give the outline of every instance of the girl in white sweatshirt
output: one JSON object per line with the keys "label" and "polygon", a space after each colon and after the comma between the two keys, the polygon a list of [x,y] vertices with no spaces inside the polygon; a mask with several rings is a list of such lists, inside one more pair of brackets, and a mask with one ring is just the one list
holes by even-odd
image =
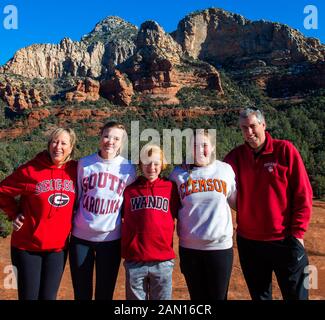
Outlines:
{"label": "girl in white sweatshirt", "polygon": [[233,259],[232,240],[233,229],[230,205],[235,208],[236,194],[235,175],[230,165],[215,159],[215,144],[210,134],[204,131],[194,135],[191,141],[194,147],[194,164],[175,168],[169,178],[176,182],[181,202],[181,207],[178,213],[177,230],[180,243],[179,249],[181,270],[184,275],[189,291],[192,300],[204,299],[209,300],[226,300]]}
{"label": "girl in white sweatshirt", "polygon": [[95,300],[108,300],[112,299],[119,268],[121,256],[120,240],[121,236],[121,210],[123,199],[123,192],[126,186],[133,182],[136,176],[136,169],[131,163],[120,155],[123,144],[127,136],[124,125],[114,122],[110,122],[102,126],[98,152],[80,159],[78,165],[78,208],[74,217],[72,235],[70,245],[70,266],[75,298],[77,300],[91,300],[93,295],[93,277],[94,265],[96,265],[96,277]]}

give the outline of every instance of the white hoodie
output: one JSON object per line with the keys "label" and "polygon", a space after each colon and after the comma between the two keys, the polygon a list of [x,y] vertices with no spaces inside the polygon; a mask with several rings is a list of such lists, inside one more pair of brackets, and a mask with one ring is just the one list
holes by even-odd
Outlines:
{"label": "white hoodie", "polygon": [[101,158],[97,153],[79,159],[78,166],[78,206],[77,211],[74,217],[72,234],[79,238],[95,242],[115,240],[121,238],[121,210],[123,199],[123,192],[126,186],[130,184],[135,180],[136,174],[135,166],[123,157],[118,156],[111,160]]}
{"label": "white hoodie", "polygon": [[228,200],[235,201],[236,191],[235,175],[231,166],[226,163],[217,160],[207,166],[203,167],[194,167],[190,170],[185,170],[180,167],[176,167],[171,174],[169,178],[177,184],[182,206],[178,213],[177,230],[180,241],[180,247],[202,250],[215,250],[228,249],[232,247],[232,241],[233,229],[231,211]]}

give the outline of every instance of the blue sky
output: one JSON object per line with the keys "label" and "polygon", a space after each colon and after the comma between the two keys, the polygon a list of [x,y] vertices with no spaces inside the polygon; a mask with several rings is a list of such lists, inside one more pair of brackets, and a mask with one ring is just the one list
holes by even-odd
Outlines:
{"label": "blue sky", "polygon": [[[58,43],[63,37],[69,37],[73,40],[79,40],[85,34],[91,31],[97,22],[110,15],[116,15],[138,26],[146,20],[155,20],[168,32],[174,31],[179,21],[186,15],[194,11],[212,7],[217,7],[240,14],[251,20],[258,20],[263,19],[271,21],[284,23],[299,30],[307,36],[319,38],[325,44],[325,0],[273,0],[269,1],[257,0],[164,0],[160,1],[148,0],[93,0],[89,1],[71,0],[0,0],[0,66],[9,60],[18,49],[36,43]],[[306,5],[315,5],[318,10],[318,30],[305,30],[304,25],[304,20],[307,15],[303,12]],[[4,12],[6,5],[15,5],[18,11],[18,30],[7,30],[3,23],[7,16]]]}

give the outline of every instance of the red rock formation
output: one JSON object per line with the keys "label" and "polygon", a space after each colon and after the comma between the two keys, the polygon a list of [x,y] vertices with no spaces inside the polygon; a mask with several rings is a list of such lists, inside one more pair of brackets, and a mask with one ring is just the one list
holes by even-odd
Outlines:
{"label": "red rock formation", "polygon": [[152,112],[153,116],[153,117],[159,119],[159,118],[168,117],[175,119],[177,121],[182,121],[185,119],[195,119],[201,116],[213,116],[227,112],[229,112],[230,111],[226,109],[222,109],[214,110],[209,107],[199,107],[188,109],[179,109],[181,108],[174,109],[166,108],[162,107]]}
{"label": "red rock formation", "polygon": [[118,70],[115,70],[114,75],[110,79],[102,81],[100,85],[100,94],[105,98],[111,101],[115,104],[126,106],[130,105],[134,92],[132,83]]}
{"label": "red rock formation", "polygon": [[40,94],[41,93],[37,90],[33,88],[31,89],[30,89],[28,93],[30,97],[33,102],[33,107],[41,107],[43,104]]}
{"label": "red rock formation", "polygon": [[26,101],[25,96],[23,93],[18,93],[15,98],[14,109],[18,111],[18,112],[22,111],[26,109],[29,109],[30,104]]}
{"label": "red rock formation", "polygon": [[7,139],[8,137],[13,138],[13,139],[24,135],[30,132],[23,127],[18,127],[16,128],[12,128],[4,129],[0,130],[0,139]]}
{"label": "red rock formation", "polygon": [[170,65],[170,69],[161,70],[157,71],[151,70],[147,70],[150,72],[150,76],[142,76],[139,74],[134,74],[133,78],[134,80],[134,86],[137,91],[140,92],[140,100],[143,101],[150,99],[155,100],[156,104],[179,104],[179,99],[175,96],[181,87],[178,81],[177,74],[175,70]]}
{"label": "red rock formation", "polygon": [[55,113],[57,118],[65,120],[65,119],[69,119],[72,121],[76,121],[90,118],[91,114],[91,110],[89,109],[75,110],[64,108],[62,108],[59,112]]}
{"label": "red rock formation", "polygon": [[[60,125],[64,126],[68,123],[71,123],[86,119],[92,119],[91,123],[85,125],[85,130],[91,135],[97,135],[99,129],[102,125],[104,120],[110,117],[118,117],[127,113],[140,114],[141,111],[135,107],[118,108],[110,111],[98,109],[83,109],[54,106],[48,109],[34,110],[30,112],[27,118],[24,122],[16,122],[14,129],[4,129],[0,130],[0,139],[11,137],[12,138],[23,136],[31,132],[32,129],[36,128],[41,124],[42,120],[50,116],[54,116],[59,119]],[[153,113],[153,117],[157,119],[164,117],[172,117],[177,121],[182,121],[185,119],[194,119],[198,117],[206,115],[213,116],[226,112],[229,112],[229,109],[223,109],[213,110],[208,107],[199,107],[190,109],[172,109],[165,107],[159,107]]]}
{"label": "red rock formation", "polygon": [[28,89],[24,83],[17,84],[13,84],[9,82],[5,83],[0,83],[0,98],[7,104],[9,108],[18,113],[22,112],[22,111],[27,109],[31,109],[35,107],[40,107],[44,105],[45,101],[40,92],[34,88]]}
{"label": "red rock formation", "polygon": [[61,107],[59,108],[52,108],[52,115],[62,120],[63,121],[75,122],[86,119],[98,119],[98,121],[100,121],[107,118],[107,117],[114,116],[118,116],[127,113],[129,109],[128,108],[122,109],[118,109],[110,111],[94,109],[81,109],[73,108]]}
{"label": "red rock formation", "polygon": [[200,61],[189,60],[184,58],[181,48],[177,42],[168,34],[154,21],[149,21],[142,24],[138,36],[136,44],[136,52],[123,67],[133,84],[134,90],[139,93],[138,100],[145,101],[149,99],[156,104],[179,104],[179,100],[176,96],[179,90],[184,86],[192,86],[216,90],[216,94],[223,94],[220,77],[216,69],[207,63]]}
{"label": "red rock formation", "polygon": [[215,90],[217,95],[223,95],[224,93],[219,72],[212,66],[204,62],[200,62],[199,66],[194,66],[188,63],[185,63],[177,68],[177,73],[178,83],[183,87],[195,87],[203,89]]}
{"label": "red rock formation", "polygon": [[136,52],[127,62],[122,68],[125,73],[129,76],[133,84],[134,90],[139,93],[139,100],[143,101],[148,99],[155,100],[156,104],[179,104],[176,94],[180,88],[174,66],[180,63],[182,52],[181,47],[154,21],[147,21],[141,25],[136,43]]}
{"label": "red rock formation", "polygon": [[31,111],[28,115],[27,120],[29,130],[30,129],[38,127],[41,121],[51,115],[51,112],[47,109],[43,108],[45,109],[35,111]]}
{"label": "red rock formation", "polygon": [[97,101],[99,98],[99,82],[95,80],[89,79],[91,78],[87,78],[84,80],[79,80],[76,87],[75,91],[67,93],[66,94],[66,100],[70,102],[76,102],[93,101]]}

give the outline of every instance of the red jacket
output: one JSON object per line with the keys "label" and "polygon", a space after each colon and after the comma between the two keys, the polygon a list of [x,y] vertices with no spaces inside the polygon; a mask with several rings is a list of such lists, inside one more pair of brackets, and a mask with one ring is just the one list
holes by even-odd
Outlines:
{"label": "red jacket", "polygon": [[176,216],[179,205],[179,198],[176,186],[174,183],[165,179],[158,178],[152,183],[143,177],[139,177],[136,181],[127,187],[124,192],[123,212],[124,222],[122,225],[122,256],[125,260],[146,262],[155,261],[163,261],[175,258],[175,254],[173,250],[174,217]]}
{"label": "red jacket", "polygon": [[279,240],[289,235],[302,239],[306,230],[310,219],[312,208],[312,190],[307,173],[300,155],[296,148],[289,141],[273,139],[267,131],[266,133],[266,144],[262,151],[256,156],[248,144],[244,144],[234,149],[226,156],[225,161],[232,165],[236,175],[237,187],[237,231],[239,235],[245,238],[255,240]]}
{"label": "red jacket", "polygon": [[[7,214],[10,219],[14,219],[19,213],[23,214],[25,218],[23,225],[20,230],[13,232],[11,240],[12,246],[23,250],[34,251],[60,251],[65,247],[71,228],[74,203],[76,195],[75,187],[76,185],[77,165],[77,161],[70,161],[60,168],[56,167],[51,161],[47,151],[43,151],[37,155],[34,159],[21,166],[14,172],[0,183],[0,208]],[[14,199],[19,195],[20,197],[19,203]]]}

